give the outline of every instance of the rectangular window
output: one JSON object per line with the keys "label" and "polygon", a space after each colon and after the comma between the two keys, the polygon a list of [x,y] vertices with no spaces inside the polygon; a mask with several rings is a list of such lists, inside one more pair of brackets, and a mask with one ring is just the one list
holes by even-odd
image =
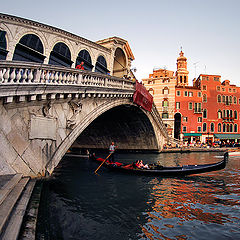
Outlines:
{"label": "rectangular window", "polygon": [[201,126],[198,126],[197,131],[200,132],[201,132]]}
{"label": "rectangular window", "polygon": [[178,90],[176,93],[177,96],[180,96],[181,94],[180,90],[179,92]]}
{"label": "rectangular window", "polygon": [[221,90],[219,85],[218,87],[217,85],[217,91],[220,91]]}
{"label": "rectangular window", "polygon": [[180,109],[180,102],[176,102],[176,109]]}
{"label": "rectangular window", "polygon": [[188,118],[187,117],[183,117],[183,122],[187,122],[188,120]]}
{"label": "rectangular window", "polygon": [[202,122],[202,117],[198,117],[198,122]]}
{"label": "rectangular window", "polygon": [[168,117],[168,113],[162,113],[162,117],[163,119],[167,119]]}
{"label": "rectangular window", "polygon": [[203,90],[207,90],[207,86],[205,85],[203,85]]}
{"label": "rectangular window", "polygon": [[232,92],[232,90],[233,89],[229,88],[229,92]]}
{"label": "rectangular window", "polygon": [[236,91],[236,89],[233,89],[234,94]]}
{"label": "rectangular window", "polygon": [[191,102],[189,102],[189,110],[192,110],[193,108],[193,103]]}
{"label": "rectangular window", "polygon": [[184,93],[185,98],[186,97],[188,96],[188,92],[186,90]]}
{"label": "rectangular window", "polygon": [[225,92],[225,88],[222,88],[222,91]]}
{"label": "rectangular window", "polygon": [[214,81],[219,81],[219,77],[214,77]]}
{"label": "rectangular window", "polygon": [[201,97],[201,92],[198,92],[198,97]]}
{"label": "rectangular window", "polygon": [[186,132],[187,131],[187,127],[185,126],[183,126],[183,132]]}
{"label": "rectangular window", "polygon": [[193,97],[193,92],[189,92],[189,97]]}

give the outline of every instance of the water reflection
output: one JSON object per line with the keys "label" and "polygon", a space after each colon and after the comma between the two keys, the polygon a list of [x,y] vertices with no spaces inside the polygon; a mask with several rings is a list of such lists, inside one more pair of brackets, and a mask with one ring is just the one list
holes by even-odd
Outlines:
{"label": "water reflection", "polygon": [[[106,169],[101,169],[99,177],[93,173],[97,165],[84,159],[74,158],[65,158],[55,172],[53,178],[46,182],[40,212],[37,239],[115,239],[199,239],[239,239],[240,193],[239,160],[230,159],[226,169],[220,171],[178,178],[168,178],[133,176],[112,172]],[[136,159],[142,159],[146,162],[152,162],[161,161],[163,165],[173,166],[187,164],[200,164],[219,161],[214,154],[205,153],[203,154],[170,154],[166,155],[148,154],[122,154],[117,156],[120,161],[130,162]]]}

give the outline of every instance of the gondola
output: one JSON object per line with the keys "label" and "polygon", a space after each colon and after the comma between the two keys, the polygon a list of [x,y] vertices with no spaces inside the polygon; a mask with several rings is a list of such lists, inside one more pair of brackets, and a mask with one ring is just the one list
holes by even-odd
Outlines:
{"label": "gondola", "polygon": [[[224,169],[226,165],[226,163],[228,159],[228,153],[227,151],[224,155],[223,160],[219,162],[211,164],[191,165],[186,165],[175,167],[165,167],[157,165],[156,164],[154,169],[143,169],[135,168],[125,164],[117,162],[109,163],[107,160],[104,164],[104,168],[105,167],[111,170],[130,174],[148,175],[163,176],[181,176],[209,172]],[[102,162],[105,160],[101,158],[94,159],[98,162]]]}

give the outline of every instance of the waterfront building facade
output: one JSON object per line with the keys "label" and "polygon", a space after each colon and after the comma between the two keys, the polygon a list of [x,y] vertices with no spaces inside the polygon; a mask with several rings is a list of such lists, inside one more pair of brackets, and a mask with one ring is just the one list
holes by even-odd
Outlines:
{"label": "waterfront building facade", "polygon": [[[240,141],[240,88],[235,85],[230,84],[230,80],[225,80],[221,83],[221,75],[216,75],[200,74],[198,78],[193,80],[193,86],[189,85],[188,80],[187,59],[182,51],[181,51],[177,60],[177,69],[174,76],[173,71],[165,70],[168,73],[172,73],[171,80],[163,82],[161,78],[157,78],[157,71],[153,71],[153,74],[150,74],[148,79],[143,79],[143,83],[153,96],[158,110],[166,124],[171,123],[172,129],[168,128],[170,136],[181,140],[186,143],[206,143],[211,144],[216,142],[228,144]],[[165,89],[169,88],[176,96],[167,98],[163,94]],[[164,115],[164,100],[169,100],[168,112],[172,114]],[[164,72],[163,68],[160,72]]]}
{"label": "waterfront building facade", "polygon": [[152,74],[149,74],[149,78],[143,79],[142,80],[143,83],[148,90],[152,95],[158,111],[167,129],[169,137],[173,137],[174,129],[174,124],[175,102],[175,95],[176,77],[174,73],[174,71],[170,71],[165,69],[158,68],[160,69],[154,69]]}

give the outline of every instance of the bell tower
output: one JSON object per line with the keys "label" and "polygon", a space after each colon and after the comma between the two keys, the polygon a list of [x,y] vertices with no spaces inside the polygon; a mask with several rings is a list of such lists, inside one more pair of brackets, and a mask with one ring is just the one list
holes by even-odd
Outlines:
{"label": "bell tower", "polygon": [[177,82],[177,86],[188,86],[188,76],[189,72],[187,70],[187,58],[185,57],[183,52],[182,51],[182,46],[181,48],[181,52],[179,53],[179,57],[177,59],[177,69],[176,74]]}

